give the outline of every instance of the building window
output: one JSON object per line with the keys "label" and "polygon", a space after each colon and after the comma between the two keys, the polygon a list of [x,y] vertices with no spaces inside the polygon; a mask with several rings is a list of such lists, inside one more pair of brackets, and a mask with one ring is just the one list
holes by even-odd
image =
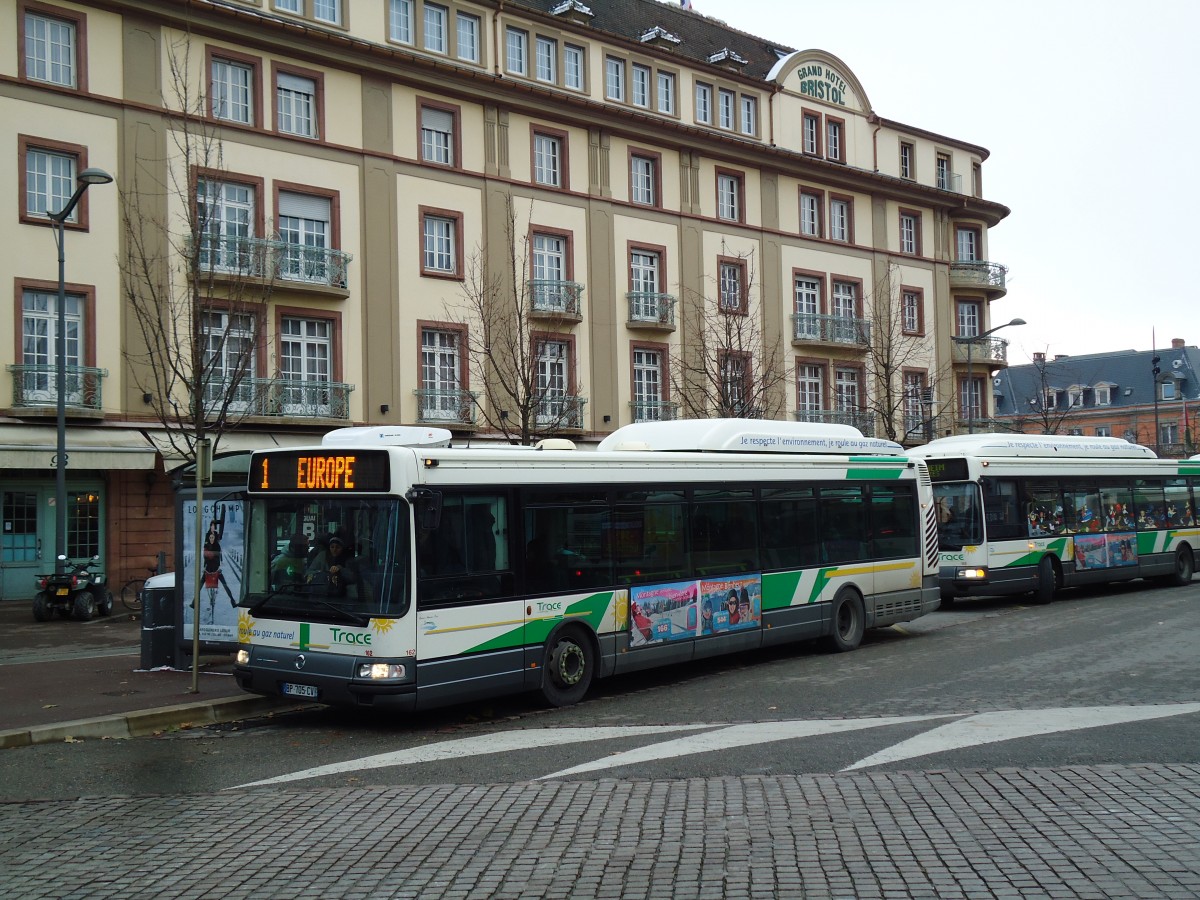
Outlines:
{"label": "building window", "polygon": [[827,116],[826,123],[826,154],[828,159],[835,161],[844,161],[843,151],[844,121]]}
{"label": "building window", "polygon": [[421,396],[419,416],[423,419],[458,421],[462,418],[460,335],[458,331],[424,328],[421,334],[421,390],[425,393]]}
{"label": "building window", "polygon": [[671,115],[676,114],[676,77],[673,73],[659,72],[657,76],[658,98],[658,111],[664,114]]}
{"label": "building window", "polygon": [[1112,427],[1109,425],[1100,425],[1095,427],[1094,432],[1096,436],[1107,437],[1112,437]]}
{"label": "building window", "polygon": [[753,416],[755,412],[749,408],[750,383],[750,360],[745,353],[727,352],[721,361],[722,388],[721,407],[717,412],[722,416]]}
{"label": "building window", "polygon": [[568,88],[580,91],[584,89],[584,47],[568,44],[564,46],[564,85]]}
{"label": "building window", "polygon": [[316,20],[325,22],[337,25],[341,25],[341,0],[313,0],[313,15]]}
{"label": "building window", "polygon": [[978,302],[972,301],[957,301],[957,336],[962,337],[977,337],[980,332],[980,307]]}
{"label": "building window", "polygon": [[915,178],[914,157],[914,144],[906,142],[901,142],[899,146],[899,173],[901,178],[907,179],[911,179]]}
{"label": "building window", "polygon": [[527,75],[528,57],[528,34],[524,31],[509,27],[506,31],[506,69],[511,73],[523,76]]}
{"label": "building window", "polygon": [[953,173],[951,169],[951,158],[948,154],[938,153],[936,159],[936,185],[939,189],[946,190],[953,190]]}
{"label": "building window", "polygon": [[650,103],[650,91],[651,69],[643,65],[633,64],[632,69],[631,104],[648,109]]}
{"label": "building window", "polygon": [[392,41],[404,44],[413,44],[412,24],[413,0],[390,0],[389,7],[389,36]]}
{"label": "building window", "polygon": [[[58,293],[54,291],[24,289],[22,293],[22,310],[20,364],[27,368],[17,379],[22,391],[22,401],[26,404],[56,401],[58,396],[57,358],[58,338]],[[68,293],[63,308],[65,320],[64,343],[67,371],[64,389],[66,403],[81,406],[84,402],[84,379],[70,370],[84,366],[84,297]]]}
{"label": "building window", "polygon": [[254,317],[248,314],[233,314],[221,311],[205,310],[201,315],[203,365],[206,373],[204,384],[204,401],[206,406],[215,408],[228,398],[232,410],[243,412],[250,408],[256,394],[251,380],[258,374],[257,363],[256,331]]}
{"label": "building window", "polygon": [[[60,211],[64,208],[74,192],[78,158],[76,154],[54,151],[30,146],[25,148],[25,214],[30,217],[43,217]],[[66,222],[80,223],[81,203],[71,213]]]}
{"label": "building window", "polygon": [[668,417],[664,415],[664,351],[645,348],[633,348],[633,384],[634,422],[655,421]]}
{"label": "building window", "polygon": [[900,252],[909,255],[920,255],[921,250],[920,237],[920,214],[901,210],[899,223],[900,227]]}
{"label": "building window", "polygon": [[564,296],[560,288],[561,283],[567,281],[567,239],[563,236],[538,233],[533,236],[533,280],[547,285],[547,289],[543,292],[546,297],[551,299]]}
{"label": "building window", "polygon": [[317,83],[314,79],[287,72],[276,72],[276,88],[277,128],[279,132],[309,138],[318,138],[317,97]]}
{"label": "building window", "polygon": [[544,427],[578,427],[582,423],[575,422],[574,407],[566,402],[569,392],[569,345],[566,341],[542,340],[537,343],[536,363],[537,367],[537,390],[539,400],[535,416],[538,425]]}
{"label": "building window", "polygon": [[1094,401],[1096,406],[1109,406],[1111,403],[1111,385],[1100,385],[1095,388]]}
{"label": "building window", "polygon": [[809,154],[818,155],[820,151],[820,115],[811,113],[804,113],[802,120],[802,152]]}
{"label": "building window", "polygon": [[214,118],[245,124],[253,124],[255,115],[253,100],[253,90],[255,70],[252,65],[219,58],[212,58],[212,78],[211,111]]}
{"label": "building window", "polygon": [[861,337],[858,323],[857,286],[852,282],[834,281],[832,286],[831,311],[834,320],[831,324],[831,337],[836,341],[844,343],[858,343]]}
{"label": "building window", "polygon": [[732,90],[719,89],[719,124],[721,128],[732,130],[735,125],[735,108],[736,96]]}
{"label": "building window", "polygon": [[275,0],[274,6],[278,10],[299,14],[303,14],[303,0]]}
{"label": "building window", "polygon": [[625,66],[624,61],[613,57],[606,57],[605,71],[606,75],[605,81],[606,99],[622,102],[625,100]]}
{"label": "building window", "polygon": [[470,62],[478,63],[480,59],[480,53],[479,40],[481,23],[479,17],[465,13],[459,12],[456,19],[457,23],[457,55],[459,59]]}
{"label": "building window", "polygon": [[1171,380],[1161,382],[1160,393],[1160,399],[1165,400],[1171,400],[1176,399],[1177,394],[1175,382]]}
{"label": "building window", "polygon": [[980,163],[972,162],[972,188],[973,196],[978,197],[982,197],[982,169]]}
{"label": "building window", "polygon": [[816,413],[823,410],[823,378],[824,372],[822,366],[810,364],[799,364],[797,368],[797,410],[802,413]]}
{"label": "building window", "polygon": [[551,83],[557,83],[557,42],[549,38],[538,36],[536,40],[536,78],[540,81]]}
{"label": "building window", "polygon": [[1083,392],[1082,388],[1076,387],[1068,388],[1067,394],[1068,402],[1068,409],[1078,407],[1083,405]]}
{"label": "building window", "polygon": [[425,49],[433,53],[444,54],[448,52],[448,20],[449,14],[447,8],[426,2],[424,6],[424,26],[423,39]]}
{"label": "building window", "polygon": [[657,160],[653,158],[636,154],[631,156],[631,177],[630,198],[632,202],[640,204],[653,206],[657,205]]}
{"label": "building window", "polygon": [[428,275],[458,277],[460,271],[459,260],[461,220],[458,216],[429,213],[423,213],[422,218],[423,245],[422,254],[422,274]]}
{"label": "building window", "polygon": [[902,316],[902,331],[906,334],[918,335],[923,334],[923,296],[920,291],[911,289],[902,289],[901,294]]}
{"label": "building window", "polygon": [[849,368],[836,368],[835,373],[835,408],[837,412],[849,414],[857,413],[862,407],[860,393],[860,374],[857,369]]}
{"label": "building window", "polygon": [[964,378],[960,383],[960,417],[964,419],[973,420],[981,419],[983,412],[982,401],[983,391],[981,378],[974,377],[969,380]]}
{"label": "building window", "polygon": [[925,423],[924,406],[925,384],[925,374],[917,372],[905,372],[903,376],[903,383],[904,431],[906,436],[923,432]]}
{"label": "building window", "polygon": [[534,179],[537,184],[553,187],[563,187],[564,137],[536,132],[534,136]]}
{"label": "building window", "polygon": [[822,211],[823,199],[821,195],[809,192],[802,191],[800,195],[800,205],[801,235],[817,237],[822,237]]}
{"label": "building window", "polygon": [[661,293],[660,268],[661,257],[659,253],[642,249],[630,251],[630,273],[631,291],[635,293],[652,294]]}
{"label": "building window", "polygon": [[420,111],[421,131],[421,155],[424,162],[450,166],[456,165],[456,113],[452,110],[422,104]]}
{"label": "building window", "polygon": [[730,261],[722,260],[719,264],[719,308],[722,312],[731,313],[746,313],[748,308],[747,293],[745,288],[746,270],[745,263],[741,261]]}
{"label": "building window", "polygon": [[712,125],[712,89],[710,85],[698,82],[695,86],[695,119],[698,124]]}
{"label": "building window", "polygon": [[24,35],[25,75],[26,79],[72,88],[79,87],[79,66],[77,57],[79,30],[76,22],[44,14],[40,12],[26,11],[24,18]]}
{"label": "building window", "polygon": [[326,319],[288,317],[280,319],[280,352],[283,412],[292,415],[326,416],[333,413],[329,388],[332,381],[333,321]]}
{"label": "building window", "polygon": [[331,216],[332,206],[330,198],[283,191],[279,191],[278,234],[284,246],[280,267],[280,276],[285,279],[330,284],[330,271],[327,251],[331,246]]}
{"label": "building window", "polygon": [[255,270],[257,258],[251,247],[255,218],[255,190],[251,185],[200,179],[197,183],[197,203],[198,229],[201,235],[198,262],[204,269],[232,271],[254,274],[264,274]]}
{"label": "building window", "polygon": [[757,98],[743,95],[741,99],[741,129],[742,133],[750,136],[756,135],[758,131],[757,118]]}
{"label": "building window", "polygon": [[852,238],[852,214],[851,201],[844,198],[830,198],[830,239],[841,242],[850,242]]}
{"label": "building window", "polygon": [[799,339],[818,340],[821,336],[820,324],[822,281],[816,277],[805,275],[796,275],[794,283],[794,301],[795,319],[794,338]]}
{"label": "building window", "polygon": [[980,259],[979,250],[979,243],[980,235],[978,229],[961,227],[956,230],[956,245],[957,259],[961,261],[976,261]]}
{"label": "building window", "polygon": [[717,173],[717,182],[718,217],[725,220],[738,222],[742,221],[742,194],[743,182],[741,176],[727,173]]}

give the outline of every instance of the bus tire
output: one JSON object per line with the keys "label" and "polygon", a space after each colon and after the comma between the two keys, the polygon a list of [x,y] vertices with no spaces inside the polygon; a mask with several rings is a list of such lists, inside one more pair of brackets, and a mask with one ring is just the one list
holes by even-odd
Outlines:
{"label": "bus tire", "polygon": [[1194,558],[1192,548],[1185,543],[1178,547],[1176,552],[1174,572],[1165,578],[1165,583],[1174,586],[1183,586],[1191,583],[1194,572]]}
{"label": "bus tire", "polygon": [[581,628],[566,628],[555,632],[547,642],[541,690],[543,696],[549,705],[555,707],[565,707],[579,702],[586,694],[594,677],[597,655],[586,633]]}
{"label": "bus tire", "polygon": [[1053,601],[1059,587],[1059,580],[1058,569],[1052,556],[1048,554],[1043,556],[1039,562],[1037,570],[1037,585],[1032,593],[1034,601],[1039,604],[1047,604]]}
{"label": "bus tire", "polygon": [[826,637],[824,642],[827,649],[832,652],[847,652],[856,649],[861,642],[865,629],[865,610],[862,597],[854,587],[845,586],[838,591],[832,602],[831,614],[833,627],[831,633]]}

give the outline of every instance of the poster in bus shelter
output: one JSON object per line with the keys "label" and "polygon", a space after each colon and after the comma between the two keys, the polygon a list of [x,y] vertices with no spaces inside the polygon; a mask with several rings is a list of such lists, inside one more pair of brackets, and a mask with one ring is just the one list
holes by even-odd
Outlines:
{"label": "poster in bus shelter", "polygon": [[[761,622],[761,576],[757,574],[700,581],[701,605],[701,634],[730,632],[758,627]],[[711,609],[711,623],[708,618]]]}
{"label": "poster in bus shelter", "polygon": [[[236,643],[238,638],[238,618],[236,604],[241,588],[242,566],[241,552],[244,530],[244,502],[240,498],[205,501],[202,516],[203,548],[199,562],[201,578],[199,620],[201,642]],[[193,639],[193,600],[197,575],[196,540],[196,502],[194,498],[182,502],[182,592],[183,602],[181,640],[189,642]]]}
{"label": "poster in bus shelter", "polygon": [[1074,539],[1076,569],[1087,570],[1135,565],[1138,560],[1137,554],[1136,535],[1130,532],[1111,534],[1077,535]]}
{"label": "poster in bus shelter", "polygon": [[669,641],[696,637],[698,624],[697,583],[693,581],[631,588],[630,594],[631,632],[631,646],[636,647]]}

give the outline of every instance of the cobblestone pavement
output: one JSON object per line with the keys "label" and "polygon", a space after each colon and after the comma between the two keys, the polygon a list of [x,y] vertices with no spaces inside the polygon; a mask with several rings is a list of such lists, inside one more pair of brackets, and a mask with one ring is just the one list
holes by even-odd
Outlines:
{"label": "cobblestone pavement", "polygon": [[1200,765],[1141,765],[980,771],[728,778],[666,782],[606,781],[301,790],[259,789],[204,796],[80,799],[69,802],[29,802],[0,805],[0,897],[261,898],[629,898],[1200,897]]}

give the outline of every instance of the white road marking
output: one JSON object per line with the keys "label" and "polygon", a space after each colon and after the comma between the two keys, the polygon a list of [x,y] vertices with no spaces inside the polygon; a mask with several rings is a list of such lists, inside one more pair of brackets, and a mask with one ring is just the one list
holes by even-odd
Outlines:
{"label": "white road marking", "polygon": [[325,765],[239,785],[229,789],[261,786],[371,769],[438,761],[482,755],[644,735],[708,729],[721,726],[706,724],[685,725],[588,727],[552,729],[538,729],[496,733],[443,742]]}
{"label": "white road marking", "polygon": [[552,779],[580,773],[681,757],[687,755],[712,752],[733,748],[828,734],[945,718],[950,716],[887,717],[841,720],[804,720],[756,723],[734,726],[642,747],[546,775],[536,780]]}
{"label": "white road marking", "polygon": [[974,715],[940,727],[881,751],[848,767],[842,771],[859,769],[947,751],[1042,734],[1078,730],[1181,715],[1200,711],[1200,703],[1136,707],[1124,706],[1068,708],[1005,711]]}

